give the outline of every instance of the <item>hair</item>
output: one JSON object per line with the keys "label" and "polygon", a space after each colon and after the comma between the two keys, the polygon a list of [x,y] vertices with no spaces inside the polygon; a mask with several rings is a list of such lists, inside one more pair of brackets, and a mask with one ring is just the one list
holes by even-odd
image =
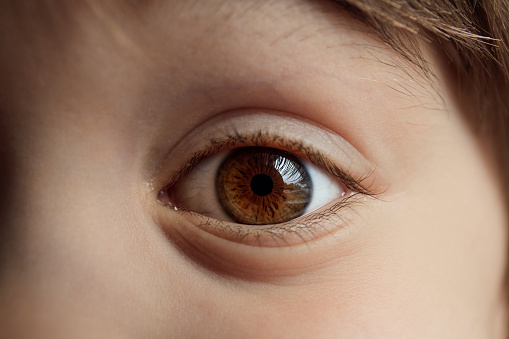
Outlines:
{"label": "hair", "polygon": [[506,205],[509,211],[509,20],[509,1],[503,0],[331,0],[341,6],[368,25],[380,39],[405,58],[423,71],[428,72],[424,58],[419,50],[417,39],[424,39],[432,41],[442,55],[454,82],[450,84],[466,120],[475,134],[483,141],[483,145],[497,166],[506,199]]}
{"label": "hair", "polygon": [[[441,53],[454,82],[449,84],[458,102],[462,105],[461,110],[472,131],[479,137],[496,166],[506,198],[506,205],[509,209],[509,1],[505,0],[321,0],[338,5],[368,26],[381,40],[425,74],[429,74],[428,64],[420,50],[420,41],[424,40],[431,41]],[[9,2],[6,11],[10,11],[18,24],[25,25],[25,30],[33,31],[36,24],[53,33],[57,30],[61,33],[63,25],[59,25],[63,17],[68,17],[75,7],[87,7],[118,40],[125,40],[121,31],[115,24],[115,16],[122,15],[113,11],[111,3],[102,3],[95,0],[86,0],[80,4],[75,3],[40,1],[17,1]],[[116,0],[114,7],[118,7],[123,14],[137,12],[137,2],[132,0]],[[34,15],[43,20],[33,20]],[[30,20],[23,20],[30,16]]]}
{"label": "hair", "polygon": [[[426,73],[428,70],[423,56],[419,50],[417,39],[426,39],[435,44],[442,56],[454,81],[447,85],[452,86],[453,94],[461,105],[461,113],[488,153],[487,159],[493,160],[505,196],[506,216],[509,208],[509,1],[505,0],[333,0],[370,27],[379,38],[406,59]],[[506,266],[505,291],[507,305],[509,305],[509,270]]]}

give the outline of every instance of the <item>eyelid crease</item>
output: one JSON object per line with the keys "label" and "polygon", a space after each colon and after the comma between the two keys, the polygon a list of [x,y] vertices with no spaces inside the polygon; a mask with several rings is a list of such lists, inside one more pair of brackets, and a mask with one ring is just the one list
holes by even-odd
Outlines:
{"label": "eyelid crease", "polygon": [[196,167],[204,158],[224,150],[230,151],[236,148],[253,146],[278,148],[302,157],[316,165],[324,169],[333,176],[340,180],[348,189],[356,193],[368,196],[375,196],[379,194],[362,184],[373,173],[374,169],[372,169],[362,177],[358,179],[354,178],[347,171],[343,170],[325,156],[319,151],[299,140],[284,137],[276,133],[268,133],[261,130],[248,133],[241,133],[234,129],[233,132],[225,133],[224,137],[220,138],[210,138],[207,146],[194,153],[181,170],[178,171],[176,175],[168,180],[169,184],[164,187],[164,191],[170,188]]}

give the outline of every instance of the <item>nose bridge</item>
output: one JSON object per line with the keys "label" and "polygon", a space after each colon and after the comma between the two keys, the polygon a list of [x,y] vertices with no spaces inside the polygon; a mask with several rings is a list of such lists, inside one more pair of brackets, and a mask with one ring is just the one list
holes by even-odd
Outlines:
{"label": "nose bridge", "polygon": [[121,120],[116,122],[104,112],[66,109],[55,105],[44,109],[6,114],[0,126],[0,155],[2,159],[0,168],[1,234],[1,262],[16,260],[35,261],[42,272],[44,265],[58,266],[62,261],[71,258],[69,254],[82,249],[86,255],[88,248],[101,247],[105,252],[107,245],[103,241],[114,236],[117,231],[130,232],[133,207],[137,206],[135,193],[139,182],[139,172],[136,163],[136,141],[132,132],[126,139]]}
{"label": "nose bridge", "polygon": [[[66,234],[68,242],[79,235],[88,220],[94,220],[94,214],[100,213],[100,208],[96,213],[91,207],[97,204],[101,198],[99,187],[107,188],[106,174],[99,178],[100,171],[92,165],[98,161],[88,163],[93,152],[87,151],[85,139],[81,142],[78,135],[73,136],[66,132],[66,126],[31,126],[36,120],[26,117],[16,132],[16,137],[5,140],[2,165],[2,172],[6,173],[8,179],[2,177],[2,199],[5,203],[2,209],[2,218],[5,222],[2,228],[6,235],[3,242],[10,252],[5,252],[4,260],[22,256],[38,260],[44,257],[43,253],[49,253],[63,247],[57,235]],[[5,137],[13,133],[5,133]]]}
{"label": "nose bridge", "polygon": [[[86,129],[87,124],[80,124],[78,120],[75,125],[57,119],[45,126],[31,126],[36,120],[27,117],[15,133],[0,133],[2,162],[0,168],[1,201],[0,256],[0,312],[8,304],[14,315],[19,313],[19,307],[29,316],[42,317],[53,314],[64,319],[65,313],[69,313],[69,322],[73,322],[72,315],[80,314],[88,318],[101,319],[98,315],[122,304],[127,308],[130,300],[139,298],[142,292],[134,290],[129,284],[132,274],[145,258],[136,247],[144,247],[150,226],[135,195],[137,187],[137,167],[128,159],[135,158],[119,139],[118,133],[99,124],[95,128]],[[98,304],[104,305],[104,310],[96,310]]]}
{"label": "nose bridge", "polygon": [[[13,244],[15,232],[14,222],[12,215],[13,210],[16,208],[17,204],[15,200],[16,190],[16,157],[12,145],[7,142],[7,134],[2,132],[4,126],[0,122],[0,220],[2,220],[0,223],[0,272],[7,263],[14,246]],[[3,274],[0,273],[0,280],[1,282]]]}

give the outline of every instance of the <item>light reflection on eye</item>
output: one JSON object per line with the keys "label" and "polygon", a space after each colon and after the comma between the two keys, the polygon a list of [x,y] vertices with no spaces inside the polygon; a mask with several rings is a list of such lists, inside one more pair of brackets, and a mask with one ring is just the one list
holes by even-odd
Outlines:
{"label": "light reflection on eye", "polygon": [[338,180],[311,163],[301,160],[291,153],[267,147],[242,147],[227,153],[219,153],[204,159],[183,178],[166,190],[161,191],[159,198],[163,203],[199,213],[215,219],[251,225],[263,225],[287,222],[309,213],[347,194],[348,189]]}

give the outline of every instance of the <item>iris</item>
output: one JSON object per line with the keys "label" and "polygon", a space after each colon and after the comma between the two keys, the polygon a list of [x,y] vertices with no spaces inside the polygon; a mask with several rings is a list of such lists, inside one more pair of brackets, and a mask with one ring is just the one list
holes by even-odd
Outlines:
{"label": "iris", "polygon": [[296,218],[303,214],[311,199],[312,191],[312,182],[306,169],[296,157],[289,153],[280,150],[262,147],[249,147],[236,150],[225,159],[217,171],[215,183],[216,193],[222,208],[236,222],[246,224],[271,224],[285,222]]}

